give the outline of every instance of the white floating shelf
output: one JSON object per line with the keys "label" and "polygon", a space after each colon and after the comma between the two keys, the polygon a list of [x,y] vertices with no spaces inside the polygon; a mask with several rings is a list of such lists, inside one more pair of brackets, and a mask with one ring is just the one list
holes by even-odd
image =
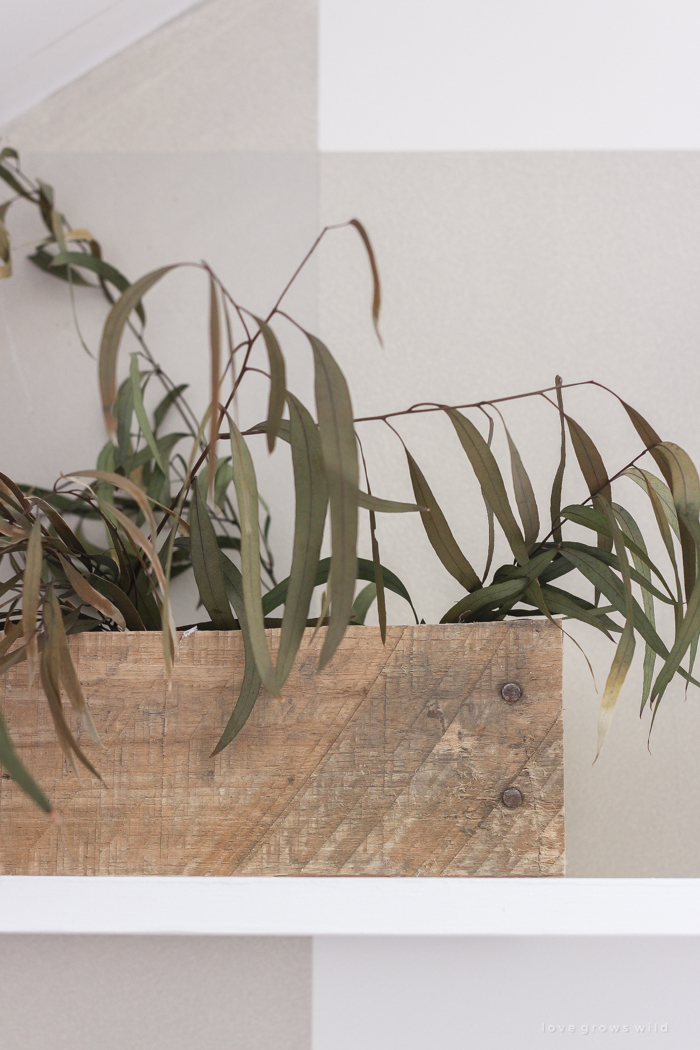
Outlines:
{"label": "white floating shelf", "polygon": [[42,877],[4,876],[0,878],[0,933],[299,935],[700,935],[700,879],[511,879],[370,878]]}

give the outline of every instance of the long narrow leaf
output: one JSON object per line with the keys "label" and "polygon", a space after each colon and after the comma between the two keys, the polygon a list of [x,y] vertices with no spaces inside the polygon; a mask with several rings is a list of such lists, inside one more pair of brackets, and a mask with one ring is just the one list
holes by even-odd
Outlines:
{"label": "long narrow leaf", "polygon": [[242,588],[251,644],[258,672],[267,690],[274,695],[279,695],[281,687],[268,650],[263,619],[260,568],[258,503],[257,483],[252,458],[245,442],[233,420],[229,417],[233,478],[238,503],[241,537]]}
{"label": "long narrow leaf", "polygon": [[329,490],[332,559],[329,587],[331,605],[328,629],[320,652],[319,667],[323,667],[330,661],[342,638],[352,613],[357,565],[357,553],[359,470],[352,405],[346,380],[337,363],[325,345],[313,335],[306,333],[313,349],[315,378],[315,391],[319,430]]}
{"label": "long narrow leaf", "polygon": [[352,218],[350,223],[358,232],[364,244],[368,257],[370,265],[373,283],[372,318],[376,334],[382,347],[383,342],[379,327],[379,321],[381,309],[381,303],[382,299],[380,277],[373,248],[369,237],[364,226],[357,218]]}
{"label": "long narrow leaf", "polygon": [[286,391],[286,373],[284,357],[275,334],[269,324],[261,318],[255,316],[255,320],[258,325],[263,337],[267,351],[271,379],[266,426],[268,452],[273,452],[281,421],[285,403]]}
{"label": "long narrow leaf", "polygon": [[358,505],[362,508],[377,513],[405,513],[427,511],[427,507],[422,507],[416,504],[393,501],[377,497],[372,494],[363,492],[361,489],[358,494]]}
{"label": "long narrow leaf", "polygon": [[445,517],[422,472],[407,449],[406,452],[411,480],[417,503],[427,509],[421,511],[421,517],[426,534],[433,549],[447,571],[468,591],[475,591],[481,587],[481,581],[468,560],[463,554],[452,533]]}
{"label": "long narrow leaf", "polygon": [[369,516],[371,546],[374,571],[374,586],[377,603],[378,620],[382,644],[386,644],[387,624],[386,598],[379,546],[376,531],[376,519],[374,511],[370,511]]}
{"label": "long narrow leaf", "polygon": [[[651,570],[647,559],[642,559],[634,550],[643,550],[646,555],[646,545],[640,529],[632,515],[622,506],[613,503],[612,510],[623,533],[633,541],[630,552],[637,572],[651,583]],[[656,659],[656,654],[647,641],[645,648],[643,667],[643,684],[640,714],[643,710],[650,695]],[[642,588],[642,596],[644,612],[652,626],[656,629],[655,609],[653,597],[648,588]]]}
{"label": "long narrow leaf", "polygon": [[104,326],[99,353],[98,364],[100,391],[103,411],[107,432],[111,439],[116,443],[116,420],[113,414],[117,393],[117,359],[124,328],[132,311],[137,308],[145,294],[166,274],[182,264],[174,264],[159,268],[145,275],[135,282],[124,292],[111,309]]}
{"label": "long narrow leaf", "polygon": [[257,669],[243,593],[243,582],[240,570],[221,552],[221,567],[226,581],[228,597],[236,612],[243,636],[245,654],[244,677],[236,703],[222,735],[212,753],[212,757],[221,752],[238,734],[244,726],[254,706],[260,691],[262,680]]}
{"label": "long narrow leaf", "polygon": [[189,513],[190,536],[190,547],[193,569],[199,595],[207,611],[216,630],[234,630],[235,624],[226,592],[226,588],[221,566],[220,552],[215,531],[196,478],[193,483],[193,494]]}
{"label": "long narrow leaf", "polygon": [[95,742],[101,746],[101,742],[79,680],[71,655],[67,640],[61,611],[55,591],[52,586],[49,590],[48,603],[50,607],[50,618],[47,622],[49,626],[49,645],[54,646],[59,658],[59,675],[73,708],[78,714],[84,728]]}
{"label": "long narrow leaf", "polygon": [[137,356],[134,352],[131,356],[130,375],[134,409],[141,432],[156,462],[161,469],[164,475],[168,475],[168,470],[150,425],[144,404],[138,360]]}
{"label": "long narrow leaf", "polygon": [[503,531],[517,561],[523,565],[528,559],[528,553],[522,533],[513,514],[498,465],[486,441],[472,422],[455,409],[445,410],[455,429],[480,484],[484,498],[491,507]]}
{"label": "long narrow leaf", "polygon": [[305,406],[293,394],[287,394],[290,416],[290,434],[295,490],[295,516],[292,560],[277,662],[277,675],[281,683],[286,680],[303,637],[317,574],[328,503],[328,486],[319,429]]}
{"label": "long narrow leaf", "polygon": [[504,426],[510,453],[512,477],[515,497],[523,527],[525,544],[529,552],[537,539],[540,526],[538,510],[533,488],[528,474],[524,466],[519,452],[513,441],[509,431],[504,422]]}
{"label": "long narrow leaf", "polygon": [[[381,569],[383,584],[386,589],[402,597],[411,607],[416,623],[418,623],[418,617],[407,589],[398,577],[382,564]],[[287,578],[266,594],[263,599],[263,609],[266,616],[284,603],[288,592],[289,579]],[[368,559],[357,558],[357,579],[370,582],[375,581],[375,570],[374,563]],[[315,582],[315,587],[322,586],[328,581],[331,565],[331,558],[324,558],[318,564],[318,570]]]}
{"label": "long narrow leaf", "polygon": [[216,449],[219,425],[219,391],[221,379],[221,331],[219,306],[216,283],[212,274],[210,273],[209,333],[210,337],[210,399],[209,422],[210,429],[208,450],[209,479],[208,498],[212,499],[217,457]]}
{"label": "long narrow leaf", "polygon": [[22,628],[27,647],[27,658],[30,689],[32,684],[36,670],[38,656],[37,621],[42,562],[43,558],[41,526],[37,518],[32,527],[27,545],[22,594]]}
{"label": "long narrow leaf", "polygon": [[78,597],[84,602],[94,608],[113,621],[124,630],[127,626],[124,617],[120,610],[107,598],[94,588],[88,580],[66,559],[59,555],[59,560],[68,581]]}

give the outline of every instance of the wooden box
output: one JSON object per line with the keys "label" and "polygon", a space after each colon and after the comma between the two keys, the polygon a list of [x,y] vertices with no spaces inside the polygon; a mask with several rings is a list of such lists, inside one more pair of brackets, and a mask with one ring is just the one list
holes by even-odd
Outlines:
{"label": "wooden box", "polygon": [[[215,759],[209,757],[235,702],[244,665],[241,632],[198,632],[182,641],[171,693],[165,684],[160,635],[141,633],[81,634],[70,639],[76,665],[105,750],[77,730],[78,741],[102,773],[105,783],[67,771],[40,686],[28,693],[26,667],[20,664],[0,680],[0,703],[21,755],[56,806],[57,822],[43,815],[5,774],[0,782],[0,874],[121,875],[559,876],[564,874],[563,771],[560,630],[545,621],[523,620],[487,624],[390,626],[385,647],[374,627],[350,627],[335,658],[322,673],[315,669],[324,631],[313,640],[309,631],[281,698],[262,693],[242,733]],[[504,804],[503,792],[517,787],[523,801],[513,809]],[[502,686],[518,684],[523,694],[515,703],[503,699]],[[268,641],[274,654],[280,632],[270,630]],[[505,797],[518,803],[517,791]]]}

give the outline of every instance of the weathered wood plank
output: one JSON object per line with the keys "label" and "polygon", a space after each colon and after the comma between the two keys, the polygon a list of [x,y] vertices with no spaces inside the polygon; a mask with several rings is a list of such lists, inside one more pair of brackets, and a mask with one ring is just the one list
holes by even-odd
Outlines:
{"label": "weathered wood plank", "polygon": [[[214,760],[209,755],[230,713],[242,678],[243,656],[241,633],[202,632],[183,640],[171,694],[165,684],[158,634],[83,634],[70,639],[76,665],[105,747],[102,751],[76,726],[76,736],[104,777],[104,784],[67,772],[40,689],[27,690],[26,670],[20,666],[0,680],[0,702],[21,754],[54,802],[61,821],[44,818],[9,779],[0,780],[0,874],[390,875],[562,875],[564,870],[563,779],[560,630],[541,620],[487,624],[390,627],[385,648],[375,627],[350,628],[329,668],[315,671],[323,635],[307,636],[282,698],[262,694],[244,731]],[[521,684],[523,699],[508,705],[499,689],[507,680]],[[523,805],[507,810],[500,797],[510,785],[522,791]],[[270,631],[269,640],[274,651],[280,632]]]}

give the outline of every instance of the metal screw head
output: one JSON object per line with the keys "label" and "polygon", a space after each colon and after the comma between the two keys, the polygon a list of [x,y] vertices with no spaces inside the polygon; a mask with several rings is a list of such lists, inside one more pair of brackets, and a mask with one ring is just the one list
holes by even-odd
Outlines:
{"label": "metal screw head", "polygon": [[504,700],[509,703],[514,703],[521,699],[522,695],[522,689],[518,684],[512,682],[504,684],[501,690],[501,695]]}
{"label": "metal screw head", "polygon": [[523,803],[523,796],[520,790],[516,787],[508,787],[502,794],[503,805],[510,809],[518,808]]}

